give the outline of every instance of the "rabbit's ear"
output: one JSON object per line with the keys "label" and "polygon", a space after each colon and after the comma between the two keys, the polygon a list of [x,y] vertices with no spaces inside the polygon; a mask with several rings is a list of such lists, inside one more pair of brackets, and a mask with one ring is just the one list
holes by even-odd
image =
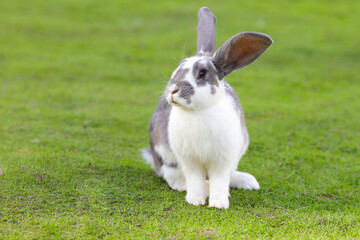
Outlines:
{"label": "rabbit's ear", "polygon": [[236,35],[231,38],[220,47],[215,54],[213,62],[215,66],[219,72],[219,78],[221,79],[233,71],[244,67],[248,65],[257,59],[273,42],[270,36],[261,33],[249,32],[244,32]]}
{"label": "rabbit's ear", "polygon": [[202,7],[198,12],[198,21],[199,21],[197,29],[197,55],[203,55],[208,54],[212,55],[214,53],[216,45],[216,17],[211,13],[210,9],[206,7]]}

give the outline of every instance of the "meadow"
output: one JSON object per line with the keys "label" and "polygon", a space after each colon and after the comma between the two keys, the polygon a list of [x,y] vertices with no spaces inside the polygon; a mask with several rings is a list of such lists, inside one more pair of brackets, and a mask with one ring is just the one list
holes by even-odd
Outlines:
{"label": "meadow", "polygon": [[[355,0],[343,1],[287,1],[283,0],[261,1],[237,1],[233,0],[197,2],[193,1],[114,1],[76,0],[33,1],[1,0],[0,5],[0,239],[283,239],[360,239],[360,80],[359,76],[360,46],[359,42],[360,2]],[[148,123],[171,73],[182,58],[196,54],[196,12],[203,5],[208,6],[217,17],[217,47],[240,31],[254,31],[268,33],[276,41],[258,61],[226,78],[236,91],[244,108],[251,146],[239,164],[239,170],[254,174],[262,188],[257,191],[231,190],[230,209],[223,210],[188,205],[185,201],[185,193],[172,191],[141,158],[140,149],[148,147]]]}

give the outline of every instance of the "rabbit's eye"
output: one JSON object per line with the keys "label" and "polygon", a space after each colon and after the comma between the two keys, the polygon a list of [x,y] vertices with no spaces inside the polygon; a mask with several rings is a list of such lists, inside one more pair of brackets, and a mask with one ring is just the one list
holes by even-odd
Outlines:
{"label": "rabbit's eye", "polygon": [[200,79],[205,77],[207,72],[205,69],[201,69],[198,74],[197,79]]}

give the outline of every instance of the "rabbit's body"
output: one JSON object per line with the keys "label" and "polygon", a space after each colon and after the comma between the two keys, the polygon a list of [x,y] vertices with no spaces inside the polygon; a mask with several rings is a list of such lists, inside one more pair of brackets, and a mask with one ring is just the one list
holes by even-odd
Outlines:
{"label": "rabbit's body", "polygon": [[235,165],[234,158],[238,161],[245,148],[244,144],[245,140],[243,136],[239,117],[232,104],[232,99],[228,96],[224,96],[224,99],[215,105],[203,110],[194,112],[177,108],[173,108],[170,115],[169,124],[169,139],[171,148],[174,152],[178,159],[191,165],[193,163],[202,164],[209,168],[211,164],[216,164]]}
{"label": "rabbit's body", "polygon": [[[269,36],[257,33],[242,33],[233,37],[214,53],[215,43],[214,35],[215,25],[215,18],[208,8],[201,8],[199,12],[199,22],[198,33],[205,34],[209,30],[208,37],[204,36],[198,37],[198,55],[182,61],[172,75],[169,83],[150,122],[150,147],[143,152],[146,160],[152,164],[158,176],[162,177],[172,189],[187,191],[186,199],[188,203],[195,205],[205,204],[206,199],[209,195],[209,207],[228,208],[229,204],[229,186],[239,188],[259,190],[259,184],[253,176],[236,170],[239,161],[244,154],[249,144],[249,138],[241,105],[233,89],[223,78],[233,70],[246,66],[257,58],[273,42]],[[204,23],[208,24],[207,28],[201,27]]]}

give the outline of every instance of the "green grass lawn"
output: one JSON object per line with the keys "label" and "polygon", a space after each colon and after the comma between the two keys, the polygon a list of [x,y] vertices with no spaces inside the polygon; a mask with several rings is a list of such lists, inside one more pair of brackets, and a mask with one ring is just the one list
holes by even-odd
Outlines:
{"label": "green grass lawn", "polygon": [[255,31],[268,33],[276,42],[256,63],[227,77],[239,96],[244,109],[251,141],[249,150],[238,166],[240,170],[253,174],[262,186],[260,191],[231,190],[230,209],[223,210],[192,206],[185,203],[185,193],[173,191],[141,160],[140,149],[148,146],[148,123],[169,76],[183,56],[192,56],[196,50],[196,12],[206,3],[191,1],[141,1],[34,0],[30,1],[2,0],[0,4],[0,239],[91,239],[95,238],[204,239],[212,238],[237,239],[269,238],[280,239],[360,239],[360,79],[359,75],[360,47],[359,41],[360,1],[242,1],[206,1],[207,5],[217,17],[217,47],[240,31]]}

